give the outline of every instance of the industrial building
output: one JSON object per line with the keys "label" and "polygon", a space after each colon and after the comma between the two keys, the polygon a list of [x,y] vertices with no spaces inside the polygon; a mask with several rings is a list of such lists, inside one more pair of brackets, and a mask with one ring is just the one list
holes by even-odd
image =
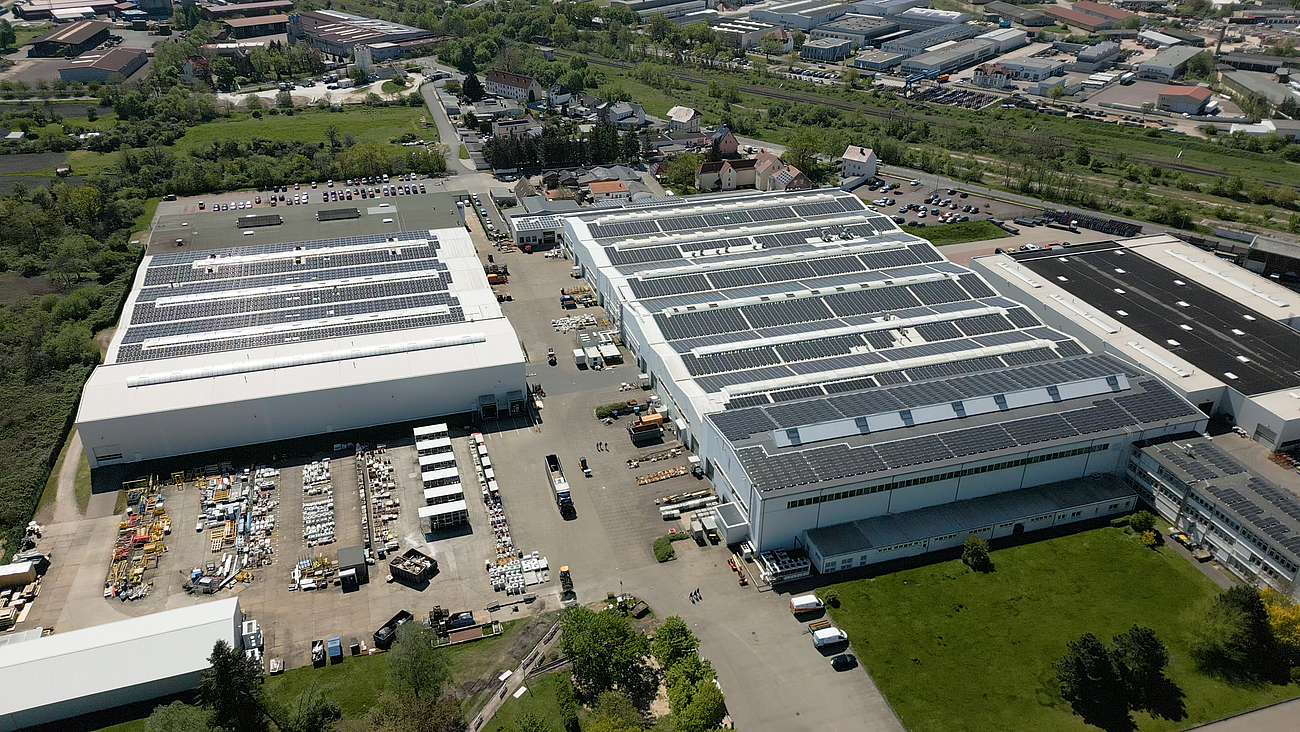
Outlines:
{"label": "industrial building", "polygon": [[1170,85],[1159,91],[1157,99],[1157,109],[1174,113],[1196,115],[1201,114],[1210,100],[1213,93],[1208,88],[1199,86]]}
{"label": "industrial building", "polygon": [[[1111,356],[1091,354],[1073,338],[1044,325],[1026,308],[999,295],[969,269],[947,262],[929,242],[906,233],[849,193],[825,189],[763,194],[715,194],[557,215],[559,235],[619,330],[637,368],[649,375],[675,437],[700,455],[723,503],[714,512],[724,539],[759,553],[811,546],[817,529],[889,515],[906,522],[916,510],[1121,470],[1133,441],[1203,428],[1207,418],[1157,379]],[[1098,502],[1095,492],[1075,488],[1073,499],[1049,509],[1082,512]],[[1017,505],[1042,505],[1033,493]]]}
{"label": "industrial building", "polygon": [[801,48],[800,57],[807,60],[837,62],[842,60],[851,55],[855,44],[851,41],[839,38],[821,38],[806,41]]}
{"label": "industrial building", "polygon": [[636,12],[643,21],[654,15],[660,15],[670,19],[708,9],[708,0],[612,0],[611,6],[624,8]]}
{"label": "industrial building", "polygon": [[40,58],[75,57],[98,46],[108,40],[111,24],[106,22],[86,20],[59,26],[33,39],[27,54],[30,57]]}
{"label": "industrial building", "polygon": [[[525,386],[524,359],[514,330],[503,316],[467,233],[461,227],[157,254],[144,258],[105,360],[88,379],[76,421],[92,468],[405,421],[438,415],[477,412],[490,419],[500,410],[522,408]],[[240,220],[241,229],[260,223]]]}
{"label": "industrial building", "polygon": [[993,18],[1007,20],[1028,27],[1042,27],[1050,25],[1054,22],[1052,18],[1044,14],[1034,10],[999,0],[995,0],[982,6],[986,17],[992,16]]}
{"label": "industrial building", "polygon": [[976,68],[973,74],[973,84],[991,88],[1004,88],[1011,85],[1015,81],[1039,82],[1052,77],[1063,75],[1066,65],[1063,60],[1052,58],[1022,58],[1010,60],[1004,60]]}
{"label": "industrial building", "polygon": [[956,25],[965,23],[970,20],[970,16],[965,13],[928,8],[911,8],[894,17],[901,28],[909,30],[922,30],[947,25]]}
{"label": "industrial building", "polygon": [[1156,375],[1207,415],[1225,415],[1255,440],[1276,451],[1300,442],[1300,373],[1295,369],[1300,348],[1300,295],[1166,234],[1050,250],[975,258],[971,265],[1010,298],[1022,303],[1048,325],[1073,335],[1094,351],[1107,353]]}
{"label": "industrial building", "polygon": [[90,51],[69,61],[57,70],[62,81],[90,83],[94,82],[105,83],[111,78],[118,76],[125,80],[138,71],[147,63],[147,52],[141,49],[115,48],[105,51]]}
{"label": "industrial building", "polygon": [[1185,72],[1187,64],[1191,59],[1204,50],[1188,46],[1178,45],[1162,50],[1150,59],[1139,64],[1137,71],[1138,76],[1143,79],[1159,81],[1170,81],[1181,77]]}
{"label": "industrial building", "polygon": [[750,10],[749,19],[791,29],[799,29],[808,31],[817,26],[823,25],[846,14],[850,6],[840,3],[832,3],[821,0],[794,0],[794,1],[765,8]]}
{"label": "industrial building", "polygon": [[[1297,595],[1296,582],[1300,566],[1300,502],[1290,490],[1283,488],[1228,454],[1216,441],[1194,433],[1135,444],[1125,475],[1129,484],[1168,522],[1210,553],[1215,560],[1248,582],[1266,583],[1284,594]],[[1237,440],[1233,435],[1219,437],[1218,442]]]}
{"label": "industrial building", "polygon": [[1275,107],[1279,106],[1289,99],[1300,102],[1300,93],[1293,90],[1290,85],[1279,82],[1279,74],[1253,71],[1225,70],[1219,72],[1219,79],[1227,90],[1238,95],[1256,94],[1264,98]]}
{"label": "industrial building", "polygon": [[1114,28],[1118,24],[1113,19],[1086,14],[1066,7],[1055,5],[1048,5],[1043,8],[1044,13],[1058,21],[1063,25],[1074,27],[1091,32]]}
{"label": "industrial building", "polygon": [[1090,0],[1078,0],[1070,6],[1076,11],[1099,18],[1111,20],[1120,23],[1130,18],[1141,17],[1134,13],[1106,4],[1097,3]]}
{"label": "industrial building", "polygon": [[850,14],[812,29],[810,35],[812,39],[834,38],[851,41],[854,49],[865,47],[882,37],[898,31],[900,27],[897,22],[878,17]]}
{"label": "industrial building", "polygon": [[928,6],[928,0],[864,0],[852,4],[853,12],[861,14],[888,17],[898,15],[913,8],[924,8]]}
{"label": "industrial building", "polygon": [[221,20],[234,17],[248,17],[289,13],[293,11],[293,0],[260,0],[262,1],[223,5],[205,5],[201,7],[204,16],[209,20]]}
{"label": "industrial building", "polygon": [[716,19],[711,26],[713,31],[719,39],[730,46],[743,49],[749,49],[755,47],[764,36],[777,29],[773,25],[740,18]]}
{"label": "industrial building", "polygon": [[288,15],[283,14],[260,16],[245,18],[233,18],[224,20],[222,24],[226,27],[229,38],[242,39],[282,34],[287,32]]}
{"label": "industrial building", "polygon": [[854,60],[853,64],[855,68],[871,71],[885,71],[900,65],[906,58],[905,54],[893,53],[877,50],[871,50],[859,54]]}
{"label": "industrial building", "polygon": [[196,686],[200,672],[209,666],[208,659],[217,640],[240,648],[242,615],[237,596],[92,627],[6,644],[0,651],[0,718],[0,732],[6,732],[51,723],[93,712],[188,691]]}
{"label": "industrial building", "polygon": [[333,10],[312,10],[289,14],[288,20],[288,40],[292,43],[305,42],[327,55],[347,59],[357,45],[372,46],[372,59],[376,62],[387,61],[432,42],[436,34],[426,30],[388,21],[367,18]]}
{"label": "industrial building", "polygon": [[24,3],[11,5],[11,9],[15,16],[23,20],[53,20],[57,21],[81,19],[87,16],[111,16],[114,12],[119,0],[28,0]]}
{"label": "industrial building", "polygon": [[997,45],[994,41],[979,38],[947,43],[934,49],[907,59],[902,64],[902,71],[907,74],[928,73],[932,72],[947,73],[963,69],[998,55]]}
{"label": "industrial building", "polygon": [[977,26],[966,24],[942,26],[919,32],[894,40],[889,40],[881,43],[881,50],[890,53],[895,53],[910,57],[924,53],[928,49],[943,43],[966,40],[974,37],[980,33],[983,29]]}

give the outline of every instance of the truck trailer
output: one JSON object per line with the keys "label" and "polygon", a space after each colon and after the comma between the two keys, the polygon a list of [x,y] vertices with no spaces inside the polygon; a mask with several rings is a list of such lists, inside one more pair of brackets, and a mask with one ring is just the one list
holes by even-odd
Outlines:
{"label": "truck trailer", "polygon": [[550,454],[545,457],[548,480],[554,493],[557,506],[562,516],[569,517],[576,513],[571,498],[569,486],[564,476],[558,456],[554,454]]}

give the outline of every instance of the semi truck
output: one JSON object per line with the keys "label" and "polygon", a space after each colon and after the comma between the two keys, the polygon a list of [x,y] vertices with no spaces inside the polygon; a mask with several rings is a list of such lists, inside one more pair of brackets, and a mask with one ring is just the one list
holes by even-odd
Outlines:
{"label": "semi truck", "polygon": [[564,475],[558,456],[554,454],[550,454],[545,457],[548,480],[554,493],[557,506],[562,516],[568,517],[575,514],[569,487]]}

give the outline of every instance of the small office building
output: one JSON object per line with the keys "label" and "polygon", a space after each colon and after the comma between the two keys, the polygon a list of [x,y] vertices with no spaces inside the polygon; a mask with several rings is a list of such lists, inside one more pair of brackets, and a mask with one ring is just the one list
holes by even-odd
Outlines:
{"label": "small office building", "polygon": [[800,53],[801,58],[816,61],[838,62],[850,56],[854,48],[853,41],[837,38],[822,38],[814,40],[806,41],[802,47]]}
{"label": "small office building", "polygon": [[1204,111],[1212,95],[1210,89],[1200,86],[1170,85],[1161,90],[1158,95],[1157,108],[1163,111],[1181,114],[1199,115]]}

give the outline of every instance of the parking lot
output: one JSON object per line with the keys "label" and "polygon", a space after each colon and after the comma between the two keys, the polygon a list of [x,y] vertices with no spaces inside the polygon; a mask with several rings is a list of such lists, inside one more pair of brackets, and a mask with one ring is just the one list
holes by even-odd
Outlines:
{"label": "parking lot", "polygon": [[[1035,209],[982,196],[955,188],[939,187],[925,178],[918,179],[918,186],[911,185],[911,180],[882,175],[878,178],[893,187],[888,192],[880,188],[873,190],[866,186],[856,189],[855,194],[884,214],[888,215],[901,226],[910,227],[924,225],[931,226],[949,223],[942,218],[964,216],[970,221],[993,219],[1004,220],[1037,213]],[[877,203],[884,199],[893,200],[892,204]]]}

